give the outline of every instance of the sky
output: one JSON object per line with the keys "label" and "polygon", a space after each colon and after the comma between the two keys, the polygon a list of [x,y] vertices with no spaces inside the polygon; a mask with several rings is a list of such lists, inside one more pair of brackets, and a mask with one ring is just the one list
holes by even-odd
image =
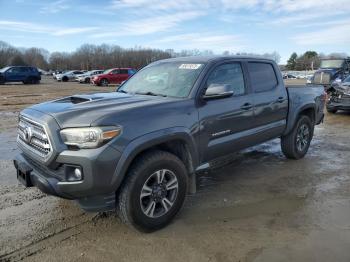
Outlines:
{"label": "sky", "polygon": [[62,51],[71,52],[84,43],[95,44],[113,44],[128,48],[137,46],[164,49],[172,49],[179,51],[186,49],[212,50],[217,54],[227,51],[233,52],[264,53],[276,51],[281,55],[281,63],[285,63],[292,52],[303,53],[309,49],[327,54],[335,52],[344,52],[350,54],[350,0],[191,0],[103,0],[99,1],[79,0],[58,0],[54,1],[32,0],[0,0],[0,40],[18,47],[42,47],[51,52],[56,51]]}

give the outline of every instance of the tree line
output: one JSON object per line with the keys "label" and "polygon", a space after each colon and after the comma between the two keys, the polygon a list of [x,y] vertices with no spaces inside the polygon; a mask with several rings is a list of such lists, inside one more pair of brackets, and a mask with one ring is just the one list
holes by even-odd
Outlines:
{"label": "tree line", "polygon": [[299,56],[296,52],[292,53],[288,61],[287,62],[286,69],[291,70],[299,71],[310,70],[314,70],[320,67],[320,61],[323,59],[329,59],[346,58],[348,54],[344,53],[332,53],[328,55],[326,55],[322,53],[318,53],[315,51],[307,51]]}
{"label": "tree line", "polygon": [[[162,50],[138,47],[130,48],[123,48],[117,45],[110,45],[104,44],[98,45],[84,44],[72,52],[53,52],[51,53],[44,49],[35,47],[29,48],[19,48],[12,46],[6,42],[0,41],[0,69],[6,66],[27,65],[34,66],[44,70],[70,70],[74,69],[79,70],[106,69],[116,67],[131,67],[139,69],[152,62],[162,59],[174,57],[196,56],[203,55],[214,55],[213,51],[209,50],[200,50],[196,49],[190,50],[184,50],[176,52],[172,49]],[[261,54],[260,56],[273,59],[278,63],[280,60],[280,55],[276,52]],[[250,53],[233,53],[226,50],[222,55],[258,55]]]}
{"label": "tree line", "polygon": [[113,46],[104,44],[100,45],[95,45],[85,44],[80,47],[74,52],[56,52],[50,53],[46,50],[41,48],[30,48],[26,49],[14,47],[4,42],[0,41],[0,68],[7,66],[29,65],[37,67],[44,70],[57,70],[80,69],[84,70],[99,69],[106,69],[114,67],[132,67],[138,69],[154,61],[171,57],[170,53],[160,50],[137,47],[128,49],[113,45]]}

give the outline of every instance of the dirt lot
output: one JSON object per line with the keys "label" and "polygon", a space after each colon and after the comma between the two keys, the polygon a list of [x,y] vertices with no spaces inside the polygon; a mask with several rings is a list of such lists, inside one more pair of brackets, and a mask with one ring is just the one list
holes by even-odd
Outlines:
{"label": "dirt lot", "polygon": [[55,83],[49,79],[38,86],[10,85],[0,86],[1,99],[0,112],[0,261],[170,261],[350,261],[350,142],[350,113],[327,114],[324,124],[316,128],[315,136],[308,154],[304,159],[298,161],[286,160],[280,151],[279,140],[275,140],[237,154],[233,157],[231,164],[198,177],[199,190],[197,194],[188,197],[183,210],[172,224],[161,231],[151,234],[143,234],[136,232],[122,224],[113,213],[87,214],[83,212],[72,202],[45,195],[35,188],[25,189],[17,183],[11,159],[17,151],[15,142],[16,136],[15,128],[18,111],[30,104],[78,92],[93,92],[97,90],[112,91],[115,87],[101,88],[71,83]]}

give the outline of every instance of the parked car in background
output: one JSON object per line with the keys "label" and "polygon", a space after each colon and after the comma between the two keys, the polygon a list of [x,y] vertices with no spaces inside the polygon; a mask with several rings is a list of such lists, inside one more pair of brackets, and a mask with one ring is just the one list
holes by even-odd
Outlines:
{"label": "parked car in background", "polygon": [[85,74],[84,73],[84,71],[77,70],[73,70],[61,74],[57,74],[55,77],[57,81],[67,82],[68,81],[75,81],[76,77],[79,75]]}
{"label": "parked car in background", "polygon": [[56,78],[57,75],[62,74],[68,71],[57,70],[53,72],[52,75],[54,80],[58,80]]}
{"label": "parked car in background", "polygon": [[319,84],[324,86],[328,92],[333,82],[340,82],[346,78],[350,73],[350,58],[344,58],[342,59],[325,59],[321,60],[320,68],[315,72],[313,79],[313,84]]}
{"label": "parked car in background", "polygon": [[0,84],[3,84],[7,82],[22,82],[25,84],[36,84],[40,83],[41,77],[41,75],[37,68],[29,66],[9,66],[11,67],[6,67],[2,69],[0,69]]}
{"label": "parked car in background", "polygon": [[136,70],[131,68],[114,68],[112,69],[106,70],[103,74],[97,75],[93,77],[91,83],[100,86],[107,86],[110,84],[120,84],[131,76],[136,73]]}
{"label": "parked car in background", "polygon": [[48,71],[42,70],[44,69],[37,68],[40,74],[43,75],[48,76],[52,74]]}
{"label": "parked car in background", "polygon": [[297,77],[291,74],[284,74],[283,77],[283,79],[297,79]]}
{"label": "parked car in background", "polygon": [[78,81],[80,83],[90,83],[91,78],[96,75],[102,74],[105,71],[103,70],[91,70],[93,71],[89,71],[81,75],[79,75],[76,77],[76,81]]}
{"label": "parked car in background", "polygon": [[313,80],[313,75],[311,74],[312,75],[307,75],[306,78],[306,83],[308,84],[312,84]]}
{"label": "parked car in background", "polygon": [[295,76],[297,77],[295,78],[300,79],[305,79],[308,77],[304,74],[299,74]]}

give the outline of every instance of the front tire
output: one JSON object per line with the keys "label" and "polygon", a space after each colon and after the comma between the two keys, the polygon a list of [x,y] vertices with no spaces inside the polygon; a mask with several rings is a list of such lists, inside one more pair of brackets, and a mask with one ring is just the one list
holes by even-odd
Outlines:
{"label": "front tire", "polygon": [[302,115],[298,120],[292,131],[288,134],[282,137],[281,138],[281,148],[283,153],[287,158],[294,159],[299,159],[304,157],[308,150],[311,141],[313,136],[314,126],[313,122],[311,120],[308,116]]}
{"label": "front tire", "polygon": [[62,82],[67,82],[69,80],[68,77],[64,76],[62,79]]}
{"label": "front tire", "polygon": [[163,151],[154,151],[143,154],[140,158],[139,157],[130,169],[118,195],[118,214],[123,222],[134,227],[139,230],[145,232],[151,232],[162,228],[169,224],[179,211],[183,205],[186,196],[187,188],[187,172],[185,167],[181,160],[173,154]]}
{"label": "front tire", "polygon": [[100,84],[102,86],[108,86],[109,85],[109,81],[108,80],[104,78],[105,79],[101,79]]}

